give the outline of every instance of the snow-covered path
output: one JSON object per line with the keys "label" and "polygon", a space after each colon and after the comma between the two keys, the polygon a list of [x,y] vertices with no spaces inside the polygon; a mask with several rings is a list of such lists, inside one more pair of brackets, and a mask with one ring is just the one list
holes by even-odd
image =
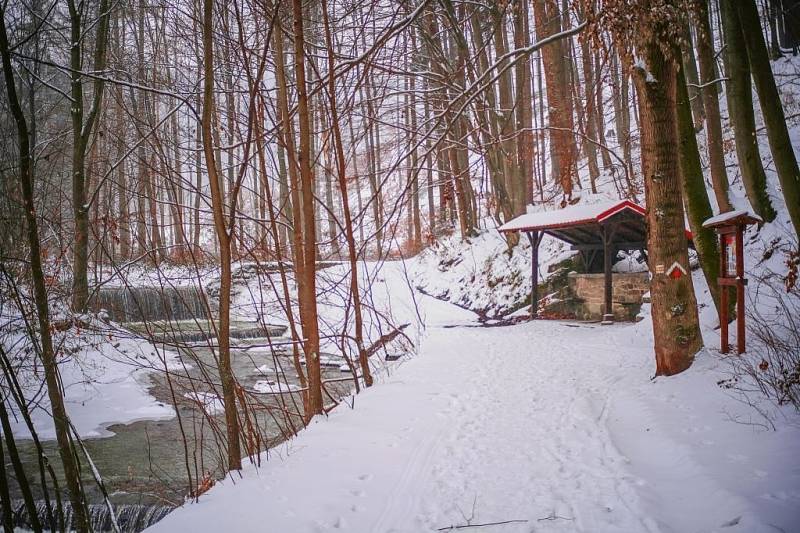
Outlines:
{"label": "snow-covered path", "polygon": [[[790,426],[773,433],[729,421],[723,413],[737,404],[716,387],[715,360],[708,355],[682,376],[651,381],[652,364],[650,328],[645,324],[606,327],[542,321],[510,327],[477,327],[473,314],[424,296],[419,304],[428,324],[419,354],[354,399],[355,408],[339,407],[326,419],[318,419],[297,438],[272,451],[260,469],[245,468],[243,477],[228,478],[196,503],[180,508],[154,527],[154,531],[397,532],[433,531],[452,526],[510,521],[488,531],[680,532],[687,531],[792,531],[800,521],[800,474],[794,465],[800,449],[800,431]],[[399,285],[389,278],[391,293],[398,294]]]}
{"label": "snow-covered path", "polygon": [[[596,372],[580,378],[570,370],[583,367],[586,354],[570,349],[565,334],[572,330],[560,324],[546,324],[542,327],[433,329],[426,343],[426,355],[445,359],[439,372],[430,368],[431,377],[419,376],[418,380],[426,382],[427,394],[438,400],[424,416],[430,429],[425,439],[407,443],[414,451],[373,526],[360,528],[365,531],[420,531],[468,523],[482,523],[509,520],[526,520],[506,526],[504,531],[530,531],[534,523],[541,529],[588,531],[647,531],[656,529],[641,509],[631,479],[604,426],[605,402],[611,384],[602,378],[607,372]],[[612,358],[606,364],[619,364],[618,358]]]}

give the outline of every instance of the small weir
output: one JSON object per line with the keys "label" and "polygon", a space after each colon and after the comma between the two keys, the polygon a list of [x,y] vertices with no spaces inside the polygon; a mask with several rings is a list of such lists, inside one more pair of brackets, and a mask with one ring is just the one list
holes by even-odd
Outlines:
{"label": "small weir", "polygon": [[[90,308],[95,312],[105,311],[113,321],[123,324],[128,329],[151,340],[159,342],[198,342],[207,341],[216,337],[217,328],[209,315],[205,296],[202,290],[194,287],[105,287],[99,289],[90,300]],[[230,325],[230,337],[236,339],[248,339],[283,336],[288,327],[281,325],[264,325],[254,322],[232,321]]]}
{"label": "small weir", "polygon": [[204,296],[201,290],[193,287],[105,287],[99,289],[92,297],[90,301],[90,308],[95,312],[105,310],[113,321],[123,323],[132,322],[155,321],[167,319],[176,321],[198,319],[209,319]]}
{"label": "small weir", "polygon": [[[137,533],[156,523],[162,519],[174,509],[170,506],[158,505],[122,504],[113,507],[121,533]],[[96,532],[102,532],[113,531],[111,516],[107,507],[102,504],[89,504],[89,510],[91,529]],[[22,500],[12,500],[13,521],[14,527],[22,529],[31,530],[30,519],[26,508]],[[45,502],[39,500],[36,504],[38,519],[42,526],[49,530],[50,526]],[[68,531],[72,529],[72,508],[68,502],[63,502],[64,508],[64,523]],[[54,503],[51,503],[53,513],[55,514]],[[0,520],[3,516],[2,509],[0,509]]]}
{"label": "small weir", "polygon": [[[208,341],[217,337],[217,326],[208,320],[184,320],[180,321],[170,321],[136,322],[124,324],[126,328],[152,341],[169,343],[191,343]],[[269,337],[273,338],[282,336],[288,328],[282,325],[263,325],[253,322],[231,321],[229,337],[233,339],[256,339]]]}

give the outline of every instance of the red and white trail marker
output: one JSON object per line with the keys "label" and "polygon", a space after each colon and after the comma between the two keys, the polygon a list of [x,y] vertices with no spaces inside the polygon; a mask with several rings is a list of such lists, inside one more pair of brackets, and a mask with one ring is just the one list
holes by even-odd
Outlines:
{"label": "red and white trail marker", "polygon": [[687,274],[687,272],[684,268],[679,262],[675,261],[669,268],[666,273],[667,276],[673,279],[678,279]]}

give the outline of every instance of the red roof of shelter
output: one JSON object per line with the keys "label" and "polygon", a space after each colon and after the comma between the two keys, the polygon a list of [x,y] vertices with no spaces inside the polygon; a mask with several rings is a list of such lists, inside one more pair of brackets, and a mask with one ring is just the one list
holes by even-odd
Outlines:
{"label": "red roof of shelter", "polygon": [[629,210],[643,217],[646,211],[643,207],[628,200],[608,201],[594,204],[570,206],[563,209],[533,213],[528,213],[517,217],[499,227],[500,232],[531,231],[560,228],[590,224],[598,224],[623,211]]}
{"label": "red roof of shelter", "polygon": [[[589,204],[581,204],[554,210],[523,214],[509,221],[498,228],[499,232],[525,232],[542,231],[573,244],[585,243],[599,240],[603,223],[615,216],[623,224],[627,242],[642,242],[646,241],[645,207],[628,200],[615,200]],[[693,236],[689,230],[685,230],[687,238],[691,240]]]}

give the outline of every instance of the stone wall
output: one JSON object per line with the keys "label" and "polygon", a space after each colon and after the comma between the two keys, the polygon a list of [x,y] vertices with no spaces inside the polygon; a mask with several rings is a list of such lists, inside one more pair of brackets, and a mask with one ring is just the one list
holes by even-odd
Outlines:
{"label": "stone wall", "polygon": [[[568,275],[568,289],[572,302],[573,311],[576,317],[581,320],[597,320],[602,319],[604,307],[604,273],[577,273],[573,272]],[[622,321],[634,321],[640,310],[642,303],[642,298],[650,289],[648,272],[639,273],[613,273],[612,278],[613,291],[612,296],[612,307],[615,320]]]}

